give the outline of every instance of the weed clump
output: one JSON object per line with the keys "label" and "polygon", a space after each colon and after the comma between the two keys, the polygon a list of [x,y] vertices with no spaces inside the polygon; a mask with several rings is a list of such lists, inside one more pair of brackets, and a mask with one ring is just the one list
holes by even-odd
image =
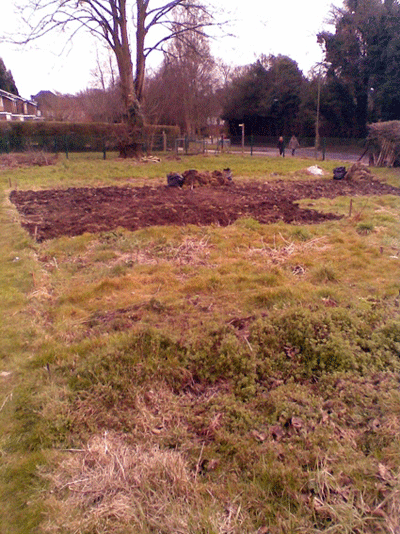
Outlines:
{"label": "weed clump", "polygon": [[362,235],[366,235],[371,234],[374,230],[374,225],[370,222],[362,222],[358,223],[356,230],[358,234]]}

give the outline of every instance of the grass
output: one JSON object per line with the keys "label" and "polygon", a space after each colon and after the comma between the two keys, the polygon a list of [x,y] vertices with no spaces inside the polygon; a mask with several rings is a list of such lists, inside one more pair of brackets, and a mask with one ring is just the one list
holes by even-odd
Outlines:
{"label": "grass", "polygon": [[[16,171],[12,169],[2,172],[4,184],[26,188],[41,189],[59,187],[75,187],[130,184],[134,180],[135,185],[141,185],[145,183],[155,183],[161,180],[165,184],[167,173],[172,172],[182,172],[193,167],[200,171],[221,169],[229,167],[233,169],[233,174],[244,179],[252,179],[256,177],[276,180],[288,175],[294,176],[298,179],[309,179],[305,169],[316,162],[309,160],[301,160],[297,158],[268,158],[256,156],[244,156],[232,154],[228,154],[193,156],[185,156],[165,158],[159,163],[136,163],[131,160],[120,160],[112,154],[104,161],[101,154],[77,154],[71,153],[68,159],[60,154],[57,165],[53,166],[31,167],[23,168]],[[330,161],[317,163],[323,168],[331,173],[337,162]]]}
{"label": "grass", "polygon": [[[3,304],[0,345],[0,500],[2,508],[0,531],[5,534],[49,533],[231,533],[235,534],[332,533],[393,533],[399,529],[400,401],[398,386],[400,343],[399,291],[400,199],[391,196],[354,199],[350,216],[348,198],[312,200],[314,209],[343,214],[343,219],[305,227],[283,224],[263,225],[252,219],[242,219],[228,227],[158,227],[129,232],[122,230],[35,243],[21,230],[15,210],[7,200],[10,184],[26,189],[110,185],[161,183],[169,170],[232,168],[237,179],[310,179],[303,170],[315,161],[227,155],[165,160],[158,164],[141,164],[74,153],[54,166],[3,171],[0,177],[2,187],[0,292]],[[400,178],[395,169],[376,169],[377,176],[398,187]],[[338,162],[317,162],[330,172]]]}

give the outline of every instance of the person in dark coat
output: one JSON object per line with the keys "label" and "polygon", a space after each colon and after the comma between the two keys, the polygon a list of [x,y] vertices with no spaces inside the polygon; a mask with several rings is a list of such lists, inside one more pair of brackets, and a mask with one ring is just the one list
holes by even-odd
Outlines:
{"label": "person in dark coat", "polygon": [[283,157],[285,157],[285,149],[284,140],[282,136],[280,136],[278,142],[277,147],[279,151],[279,155]]}
{"label": "person in dark coat", "polygon": [[295,135],[293,135],[290,140],[289,143],[289,148],[292,152],[292,156],[296,155],[295,154],[295,150],[300,146],[298,141]]}

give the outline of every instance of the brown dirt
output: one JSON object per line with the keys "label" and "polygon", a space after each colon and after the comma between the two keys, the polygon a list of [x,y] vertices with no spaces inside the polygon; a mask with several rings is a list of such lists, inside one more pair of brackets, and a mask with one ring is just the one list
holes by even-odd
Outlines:
{"label": "brown dirt", "polygon": [[232,183],[228,186],[205,186],[192,189],[162,186],[85,188],[70,188],[66,190],[26,191],[15,190],[11,192],[10,199],[16,206],[21,216],[21,225],[39,241],[66,235],[73,236],[88,232],[92,233],[111,230],[121,227],[131,230],[158,225],[213,225],[227,226],[241,217],[251,217],[262,223],[272,223],[281,220],[287,223],[300,224],[318,223],[327,220],[341,218],[336,214],[319,212],[312,209],[302,209],[295,202],[301,199],[332,198],[343,195],[352,197],[369,195],[400,194],[400,190],[373,179],[365,180],[348,180],[319,179],[307,181],[288,181]]}

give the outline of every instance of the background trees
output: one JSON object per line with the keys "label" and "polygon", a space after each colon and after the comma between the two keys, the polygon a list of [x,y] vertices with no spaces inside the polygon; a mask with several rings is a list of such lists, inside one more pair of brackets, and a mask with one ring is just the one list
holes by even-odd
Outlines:
{"label": "background trees", "polygon": [[[26,0],[20,7],[21,19],[29,22],[29,30],[25,35],[21,42],[28,42],[54,31],[64,31],[71,36],[82,28],[88,30],[92,35],[105,41],[115,55],[118,68],[119,80],[125,120],[129,126],[132,137],[137,139],[145,120],[142,104],[146,59],[153,50],[162,50],[165,44],[176,35],[181,35],[187,31],[200,31],[196,18],[177,25],[173,13],[180,6],[189,13],[208,13],[202,4],[189,0],[173,0],[161,2],[155,2],[151,0],[65,0],[61,2],[53,0]],[[130,13],[134,5],[135,9],[134,21],[135,31],[136,66],[134,74],[131,52],[130,31],[131,24]],[[161,29],[160,37],[148,45],[148,35],[154,28]],[[202,21],[200,26],[203,30],[210,22]]]}
{"label": "background trees", "polygon": [[312,136],[315,131],[318,86],[320,90],[320,109],[321,135],[333,137],[365,137],[368,123],[373,122],[400,119],[400,8],[398,0],[344,0],[343,7],[332,10],[333,32],[323,31],[317,36],[325,54],[324,64],[317,67],[305,78],[298,69],[296,63],[289,58],[280,56],[261,59],[254,64],[237,70],[224,95],[224,116],[229,122],[233,133],[239,134],[238,124],[245,122],[246,132],[265,135],[289,135],[294,131],[303,136]]}
{"label": "background trees", "polygon": [[[241,133],[238,125],[244,123],[247,134],[276,136],[293,134],[311,137],[315,132],[317,100],[320,104],[321,135],[347,137],[365,137],[368,122],[400,119],[400,0],[344,0],[343,8],[333,8],[332,17],[334,32],[320,32],[318,39],[325,52],[324,65],[305,77],[294,60],[286,56],[263,56],[253,64],[222,72],[211,55],[206,30],[215,23],[209,10],[196,0],[62,0],[25,0],[20,11],[31,22],[25,41],[38,38],[54,30],[66,30],[71,38],[81,27],[102,39],[114,56],[118,72],[109,86],[103,82],[100,87],[83,92],[79,97],[86,118],[114,121],[122,117],[129,124],[131,139],[140,139],[141,128],[147,120],[179,125],[182,131],[189,134],[205,132],[209,121],[222,115],[228,122],[232,134]],[[164,59],[159,69],[146,81],[145,73],[148,56],[155,50],[163,51]]]}
{"label": "background trees", "polygon": [[[151,114],[164,124],[175,124],[180,126],[181,131],[189,135],[204,133],[209,119],[219,113],[215,95],[218,81],[215,61],[210,52],[209,41],[203,30],[203,24],[208,24],[209,18],[207,13],[192,13],[183,7],[176,11],[176,19],[172,29],[173,36],[165,50],[162,64],[149,83],[146,89],[146,107]],[[186,27],[186,31],[179,30]]]}
{"label": "background trees", "polygon": [[367,122],[381,119],[388,120],[400,118],[400,87],[398,82],[400,73],[400,8],[397,0],[345,0],[343,8],[334,8],[333,17],[335,33],[321,32],[317,38],[324,48],[327,72],[326,95],[324,113],[331,122],[337,115],[336,126],[338,133],[357,137],[365,135]]}
{"label": "background trees", "polygon": [[3,60],[0,57],[0,89],[11,93],[19,96],[19,93],[13,78],[13,76],[10,70],[7,70]]}
{"label": "background trees", "polygon": [[296,62],[286,56],[263,56],[255,63],[244,68],[237,69],[224,91],[223,108],[223,118],[228,121],[233,132],[237,133],[239,123],[245,123],[246,132],[257,135],[268,135],[275,136],[283,134],[290,135],[297,131],[300,126],[299,115],[302,91],[305,79]]}

